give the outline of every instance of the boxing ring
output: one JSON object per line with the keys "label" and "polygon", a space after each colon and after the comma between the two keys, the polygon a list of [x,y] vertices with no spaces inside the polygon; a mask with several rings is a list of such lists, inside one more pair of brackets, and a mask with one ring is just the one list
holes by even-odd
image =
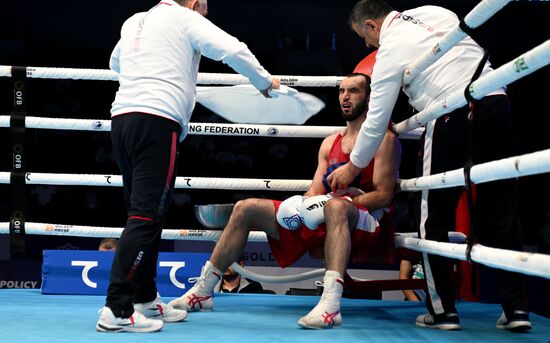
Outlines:
{"label": "boxing ring", "polygon": [[[299,296],[223,294],[216,297],[216,310],[211,313],[192,313],[185,323],[168,325],[157,335],[165,342],[180,341],[184,336],[201,341],[235,341],[239,339],[257,342],[288,341],[333,341],[336,333],[339,339],[355,341],[426,341],[450,342],[459,340],[515,342],[519,337],[493,327],[501,305],[474,303],[458,303],[457,307],[465,330],[458,332],[419,329],[413,325],[416,315],[425,311],[423,303],[343,299],[342,308],[345,324],[340,329],[315,332],[296,329],[295,321],[317,302],[317,296]],[[0,77],[14,77],[14,113],[10,116],[0,116],[0,127],[18,130],[13,150],[13,167],[11,172],[0,172],[0,184],[10,184],[13,194],[26,185],[55,185],[121,187],[121,175],[36,173],[24,169],[25,151],[21,135],[25,128],[92,131],[110,131],[110,120],[96,119],[65,119],[25,116],[26,97],[25,80],[32,78],[117,81],[117,73],[107,70],[0,66]],[[73,341],[86,342],[104,338],[93,330],[104,297],[91,296],[43,295],[37,290],[0,290],[0,321],[10,324],[3,330],[0,341]],[[469,87],[469,95],[476,100],[531,73],[550,63],[550,39],[476,81]],[[259,125],[190,123],[190,134],[208,135],[321,138],[338,131],[342,127],[303,127],[284,125]],[[478,183],[550,172],[550,149],[473,166],[471,170],[471,181]],[[508,251],[476,245],[471,250],[471,260],[490,267],[504,269],[550,280],[550,255]],[[246,190],[300,192],[307,190],[311,180],[212,178],[179,176],[176,180],[175,189]],[[119,237],[123,228],[32,222],[23,217],[23,213],[14,211],[9,222],[0,222],[0,234],[22,235],[61,235],[85,237]],[[486,0],[475,7],[456,30],[443,37],[440,43],[411,65],[404,75],[404,80],[412,80],[418,72],[441,56],[466,35],[465,31],[478,27],[510,1]],[[464,94],[458,93],[393,126],[401,139],[416,139],[426,123],[467,104]],[[405,235],[396,235],[395,242],[398,247],[466,260],[466,244],[432,242]],[[464,169],[459,169],[436,175],[400,181],[398,187],[401,192],[448,187],[464,186]],[[282,84],[295,87],[335,87],[342,77],[279,76]],[[214,230],[185,230],[163,229],[162,239],[216,241],[221,233]],[[520,339],[525,342],[545,342],[550,340],[550,319],[531,314],[534,330]],[[315,270],[305,274],[276,278],[259,275],[233,265],[245,276],[261,282],[282,282],[297,281],[321,276],[324,270]],[[235,85],[248,83],[246,79],[238,75],[200,73],[198,84]],[[147,340],[149,335],[110,335],[109,339],[118,342]],[[265,234],[252,231],[248,241],[266,241]],[[17,208],[25,200],[13,196]],[[251,332],[251,322],[259,334]]]}

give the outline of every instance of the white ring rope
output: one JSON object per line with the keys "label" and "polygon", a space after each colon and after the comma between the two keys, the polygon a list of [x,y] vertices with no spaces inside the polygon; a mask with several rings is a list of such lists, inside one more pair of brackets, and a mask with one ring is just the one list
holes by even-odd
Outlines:
{"label": "white ring rope", "polygon": [[222,178],[186,178],[178,177],[176,180],[176,188],[190,188],[236,190],[260,190],[283,191],[305,191],[311,186],[311,180],[300,180],[268,179]]}
{"label": "white ring rope", "polygon": [[[546,255],[513,251],[491,248],[477,244],[472,247],[471,257],[473,261],[495,268],[537,276],[550,279],[550,256]],[[26,222],[25,227],[26,234],[35,235],[48,235],[90,237],[108,237],[119,238],[124,228],[100,227],[53,224]],[[419,239],[406,235],[395,235],[396,246],[462,260],[466,260],[466,244],[445,243]],[[217,241],[221,235],[222,231],[202,230],[162,230],[162,239],[179,240]],[[308,276],[300,275],[289,276],[283,281],[276,281],[266,277],[265,282],[281,282],[300,281],[318,276],[316,271],[310,271]],[[249,241],[260,242],[266,242],[266,233],[256,231],[249,233]],[[3,221],[0,225],[0,234],[9,234],[9,223]],[[250,278],[258,280],[258,276],[252,273]]]}
{"label": "white ring rope", "polygon": [[[471,260],[491,267],[540,277],[550,279],[550,255],[513,251],[486,247],[476,243],[472,248],[471,253]],[[450,243],[438,242],[406,236],[395,236],[396,246],[407,248],[413,250],[461,260],[466,260],[466,253],[467,245]]]}
{"label": "white ring rope", "polygon": [[[206,189],[229,190],[253,190],[276,191],[298,191],[305,192],[311,184],[311,180],[264,179],[236,178],[225,178],[187,177],[181,176],[176,178],[175,188],[180,189]],[[44,173],[33,173],[29,172],[25,174],[26,184],[57,185],[80,186],[97,186],[118,187],[122,187],[122,177],[118,175],[86,174],[66,174]],[[10,184],[10,172],[0,172],[0,184]]]}
{"label": "white ring rope", "polygon": [[[408,84],[422,71],[439,59],[455,45],[468,35],[458,26],[450,31],[435,45],[407,67],[403,76],[403,83]],[[464,18],[464,23],[471,29],[475,29],[484,23],[497,12],[513,0],[484,0],[474,7]]]}
{"label": "white ring rope", "polygon": [[[485,163],[473,166],[471,169],[471,180],[475,183],[482,183],[497,180],[546,173],[550,172],[550,149],[532,153]],[[464,186],[464,168],[446,172],[407,180],[400,180],[398,184],[399,191],[417,191],[421,190],[445,188],[459,186]]]}
{"label": "white ring rope", "polygon": [[[27,78],[46,79],[62,79],[85,80],[114,81],[118,81],[118,73],[107,69],[88,69],[66,68],[38,67],[27,67],[26,72]],[[279,78],[282,84],[288,86],[313,87],[334,87],[338,86],[344,77],[342,76],[304,76],[274,75],[274,77]],[[197,84],[237,85],[250,83],[247,78],[239,74],[205,73],[198,73]],[[0,65],[0,77],[12,77],[12,66]]]}
{"label": "white ring rope", "polygon": [[[505,86],[549,64],[550,62],[550,39],[540,45],[493,71],[484,75],[470,85],[469,92],[473,98],[480,99],[484,96]],[[407,119],[393,126],[394,130],[399,133],[409,131],[415,128],[420,127],[437,118],[467,104],[467,100],[461,90],[452,94],[447,98],[442,101],[435,102],[427,108]]]}
{"label": "white ring rope", "polygon": [[[255,125],[243,124],[196,123],[189,123],[189,135],[240,136],[271,137],[280,137],[287,138],[291,137],[300,138],[324,138],[331,134],[341,131],[345,127],[335,126],[307,126],[285,125],[265,125],[259,124]],[[80,131],[111,131],[111,120],[85,119],[68,119],[58,118],[36,117],[29,116],[25,118],[25,127],[33,129],[79,130]],[[398,136],[403,139],[419,139],[425,129],[419,128]],[[10,116],[4,115],[0,117],[0,127],[10,127]]]}
{"label": "white ring rope", "polygon": [[[45,223],[25,222],[25,233],[29,235],[67,236],[105,238],[119,238],[124,228],[87,226],[77,225],[53,224]],[[222,231],[208,230],[190,230],[188,229],[174,230],[163,229],[161,238],[168,240],[180,240],[217,241],[221,235]],[[264,232],[254,231],[249,233],[249,241],[256,242],[267,242],[266,235]],[[9,234],[9,222],[0,222],[0,234]]]}
{"label": "white ring rope", "polygon": [[[112,81],[118,81],[118,73],[107,69],[83,69],[65,68],[43,67],[26,67],[26,78],[47,79],[62,79],[85,80]],[[0,77],[12,77],[12,66],[0,65]]]}
{"label": "white ring rope", "polygon": [[[304,76],[276,75],[273,76],[280,79],[281,84],[292,87],[337,87],[345,76]],[[199,73],[197,83],[200,84],[234,85],[245,84],[250,84],[249,80],[245,77],[239,74],[230,74],[208,73]]]}
{"label": "white ring rope", "polygon": [[[497,180],[545,173],[550,172],[550,149],[489,162],[473,166],[471,170],[471,178],[474,183],[482,183]],[[184,189],[250,190],[291,191],[306,191],[311,184],[311,180],[267,179],[224,178],[188,177],[181,176],[176,178],[175,188]],[[26,177],[26,184],[56,185],[85,186],[104,186],[119,187],[123,185],[121,175],[35,173],[27,172]],[[414,191],[452,187],[464,185],[464,179],[463,168],[433,175],[404,180],[399,180],[398,187],[399,191]],[[0,184],[10,184],[10,172],[0,172]]]}

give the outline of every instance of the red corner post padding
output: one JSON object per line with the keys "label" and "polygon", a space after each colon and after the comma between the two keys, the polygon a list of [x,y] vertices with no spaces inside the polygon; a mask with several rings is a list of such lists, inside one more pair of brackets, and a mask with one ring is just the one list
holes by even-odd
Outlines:
{"label": "red corner post padding", "polygon": [[353,72],[356,73],[362,73],[367,75],[371,77],[374,64],[375,64],[376,58],[377,50],[375,50],[364,58],[363,60],[358,63]]}
{"label": "red corner post padding", "polygon": [[[463,300],[476,302],[480,300],[479,291],[479,269],[476,265],[466,261],[458,261],[457,267],[458,287],[458,297]],[[456,211],[456,231],[463,233],[468,237],[470,234],[470,218],[469,214],[466,189],[464,190],[460,198]],[[476,190],[475,185],[472,185],[472,195],[475,203],[476,195]],[[477,291],[475,293],[472,287],[472,277],[474,277],[475,287]]]}

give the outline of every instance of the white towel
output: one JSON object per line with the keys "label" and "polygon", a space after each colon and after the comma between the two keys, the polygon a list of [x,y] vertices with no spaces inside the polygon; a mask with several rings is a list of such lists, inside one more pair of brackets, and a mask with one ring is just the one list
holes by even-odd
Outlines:
{"label": "white towel", "polygon": [[282,85],[280,90],[269,91],[272,98],[266,98],[256,89],[251,85],[239,85],[235,86],[205,87],[197,87],[197,102],[229,121],[234,123],[253,124],[302,124],[326,106],[324,102],[311,94],[300,92],[293,88]]}

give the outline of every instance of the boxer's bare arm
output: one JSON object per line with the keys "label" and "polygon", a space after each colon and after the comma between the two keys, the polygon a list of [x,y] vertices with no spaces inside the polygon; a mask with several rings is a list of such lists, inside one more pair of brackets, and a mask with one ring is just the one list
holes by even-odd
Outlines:
{"label": "boxer's bare arm", "polygon": [[323,177],[328,167],[328,155],[335,139],[338,134],[332,134],[324,139],[319,150],[318,157],[318,164],[310,187],[304,195],[311,196],[325,194],[327,193],[323,184]]}

